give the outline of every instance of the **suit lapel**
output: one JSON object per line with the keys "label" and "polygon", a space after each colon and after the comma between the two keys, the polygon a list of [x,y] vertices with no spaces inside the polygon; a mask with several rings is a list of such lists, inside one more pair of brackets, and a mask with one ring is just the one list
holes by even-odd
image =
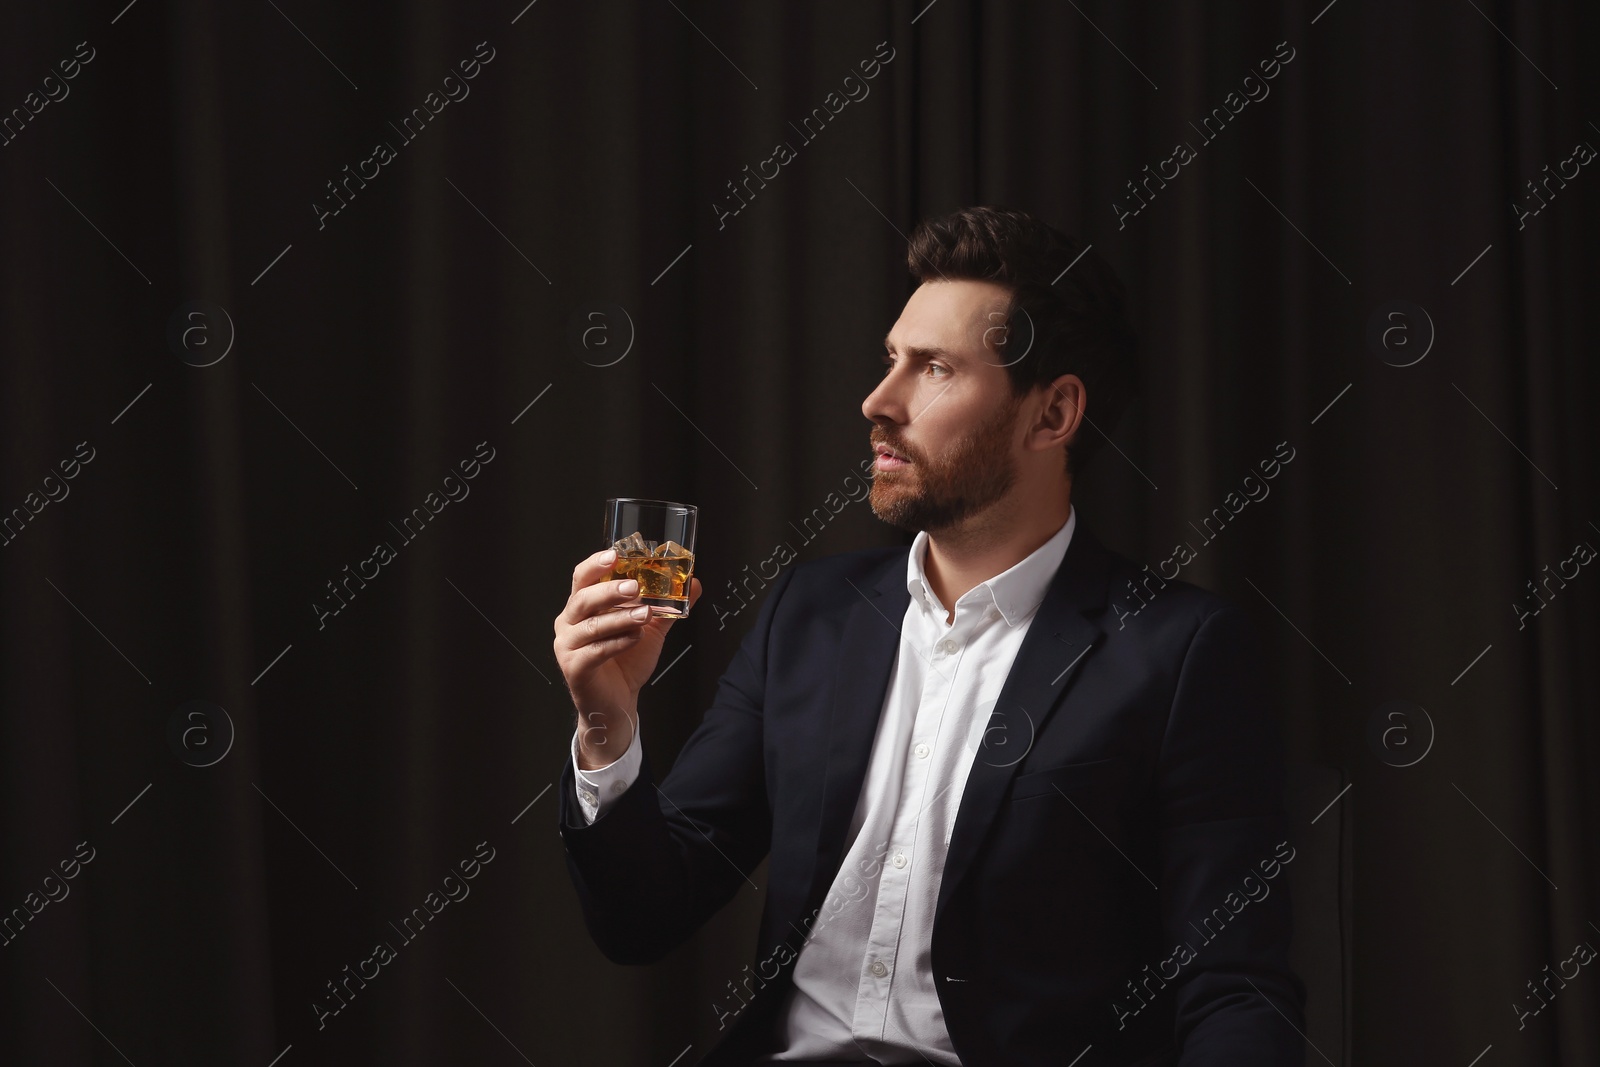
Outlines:
{"label": "suit lapel", "polygon": [[[1108,559],[1104,549],[1082,521],[1075,528],[1066,553],[1027,632],[1000,693],[985,732],[972,760],[949,843],[935,911],[936,918],[968,871],[1000,807],[1003,796],[1024,753],[1060,704],[1062,695],[1103,632],[1087,615],[1099,613],[1106,600]],[[990,738],[1004,740],[991,745]]]}
{"label": "suit lapel", "polygon": [[850,593],[853,601],[846,622],[830,702],[827,761],[823,785],[822,805],[810,899],[816,901],[825,894],[843,858],[845,834],[859,799],[898,647],[901,627],[911,597],[905,583],[906,553],[896,555]]}
{"label": "suit lapel", "polygon": [[[1101,631],[1086,616],[1106,603],[1108,554],[1081,520],[1012,665],[973,760],[953,829],[939,895],[938,910],[966,872],[992,822],[1023,751],[1046,722]],[[831,693],[826,762],[809,900],[817,907],[842,863],[846,832],[859,799],[900,640],[900,631],[911,596],[905,585],[905,553],[895,555],[854,589]]]}

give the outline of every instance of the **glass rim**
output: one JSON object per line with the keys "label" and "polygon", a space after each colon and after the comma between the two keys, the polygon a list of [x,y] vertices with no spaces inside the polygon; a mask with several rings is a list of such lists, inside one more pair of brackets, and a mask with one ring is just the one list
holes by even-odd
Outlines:
{"label": "glass rim", "polygon": [[697,506],[674,501],[649,498],[639,498],[622,497],[618,498],[606,498],[607,507],[618,504],[629,504],[669,508],[678,508],[688,512],[697,512]]}

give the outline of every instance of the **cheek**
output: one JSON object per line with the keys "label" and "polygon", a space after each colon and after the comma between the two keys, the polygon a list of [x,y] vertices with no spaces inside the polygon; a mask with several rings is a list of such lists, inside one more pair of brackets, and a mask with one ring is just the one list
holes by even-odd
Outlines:
{"label": "cheek", "polygon": [[930,427],[939,426],[939,434],[948,434],[950,420],[954,414],[954,407],[960,400],[957,390],[950,388],[943,379],[922,377],[910,390],[907,402],[917,427],[923,427],[923,437],[934,440]]}
{"label": "cheek", "polygon": [[925,456],[934,456],[947,451],[952,443],[957,441],[975,425],[978,416],[970,410],[970,401],[955,387],[931,380],[919,385],[912,407],[915,416],[911,423],[916,436],[912,442]]}

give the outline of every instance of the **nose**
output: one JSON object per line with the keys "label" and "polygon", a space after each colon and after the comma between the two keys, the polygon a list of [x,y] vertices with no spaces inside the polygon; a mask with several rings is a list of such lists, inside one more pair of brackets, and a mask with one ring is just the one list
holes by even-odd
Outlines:
{"label": "nose", "polygon": [[863,401],[862,412],[865,417],[876,424],[885,421],[903,425],[906,421],[907,410],[901,395],[902,390],[897,381],[899,376],[892,369],[877,385]]}

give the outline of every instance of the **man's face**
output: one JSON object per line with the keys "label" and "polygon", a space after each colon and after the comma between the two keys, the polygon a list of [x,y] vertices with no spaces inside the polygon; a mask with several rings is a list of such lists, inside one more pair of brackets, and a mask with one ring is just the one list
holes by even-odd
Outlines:
{"label": "man's face", "polygon": [[1023,397],[1013,397],[1005,364],[1002,326],[1009,292],[989,282],[937,280],[920,285],[885,339],[885,378],[863,402],[863,414],[875,423],[869,439],[873,447],[885,446],[907,461],[899,465],[878,457],[868,502],[879,519],[908,531],[949,529],[1003,497],[1017,483],[1019,442],[1014,422]]}

